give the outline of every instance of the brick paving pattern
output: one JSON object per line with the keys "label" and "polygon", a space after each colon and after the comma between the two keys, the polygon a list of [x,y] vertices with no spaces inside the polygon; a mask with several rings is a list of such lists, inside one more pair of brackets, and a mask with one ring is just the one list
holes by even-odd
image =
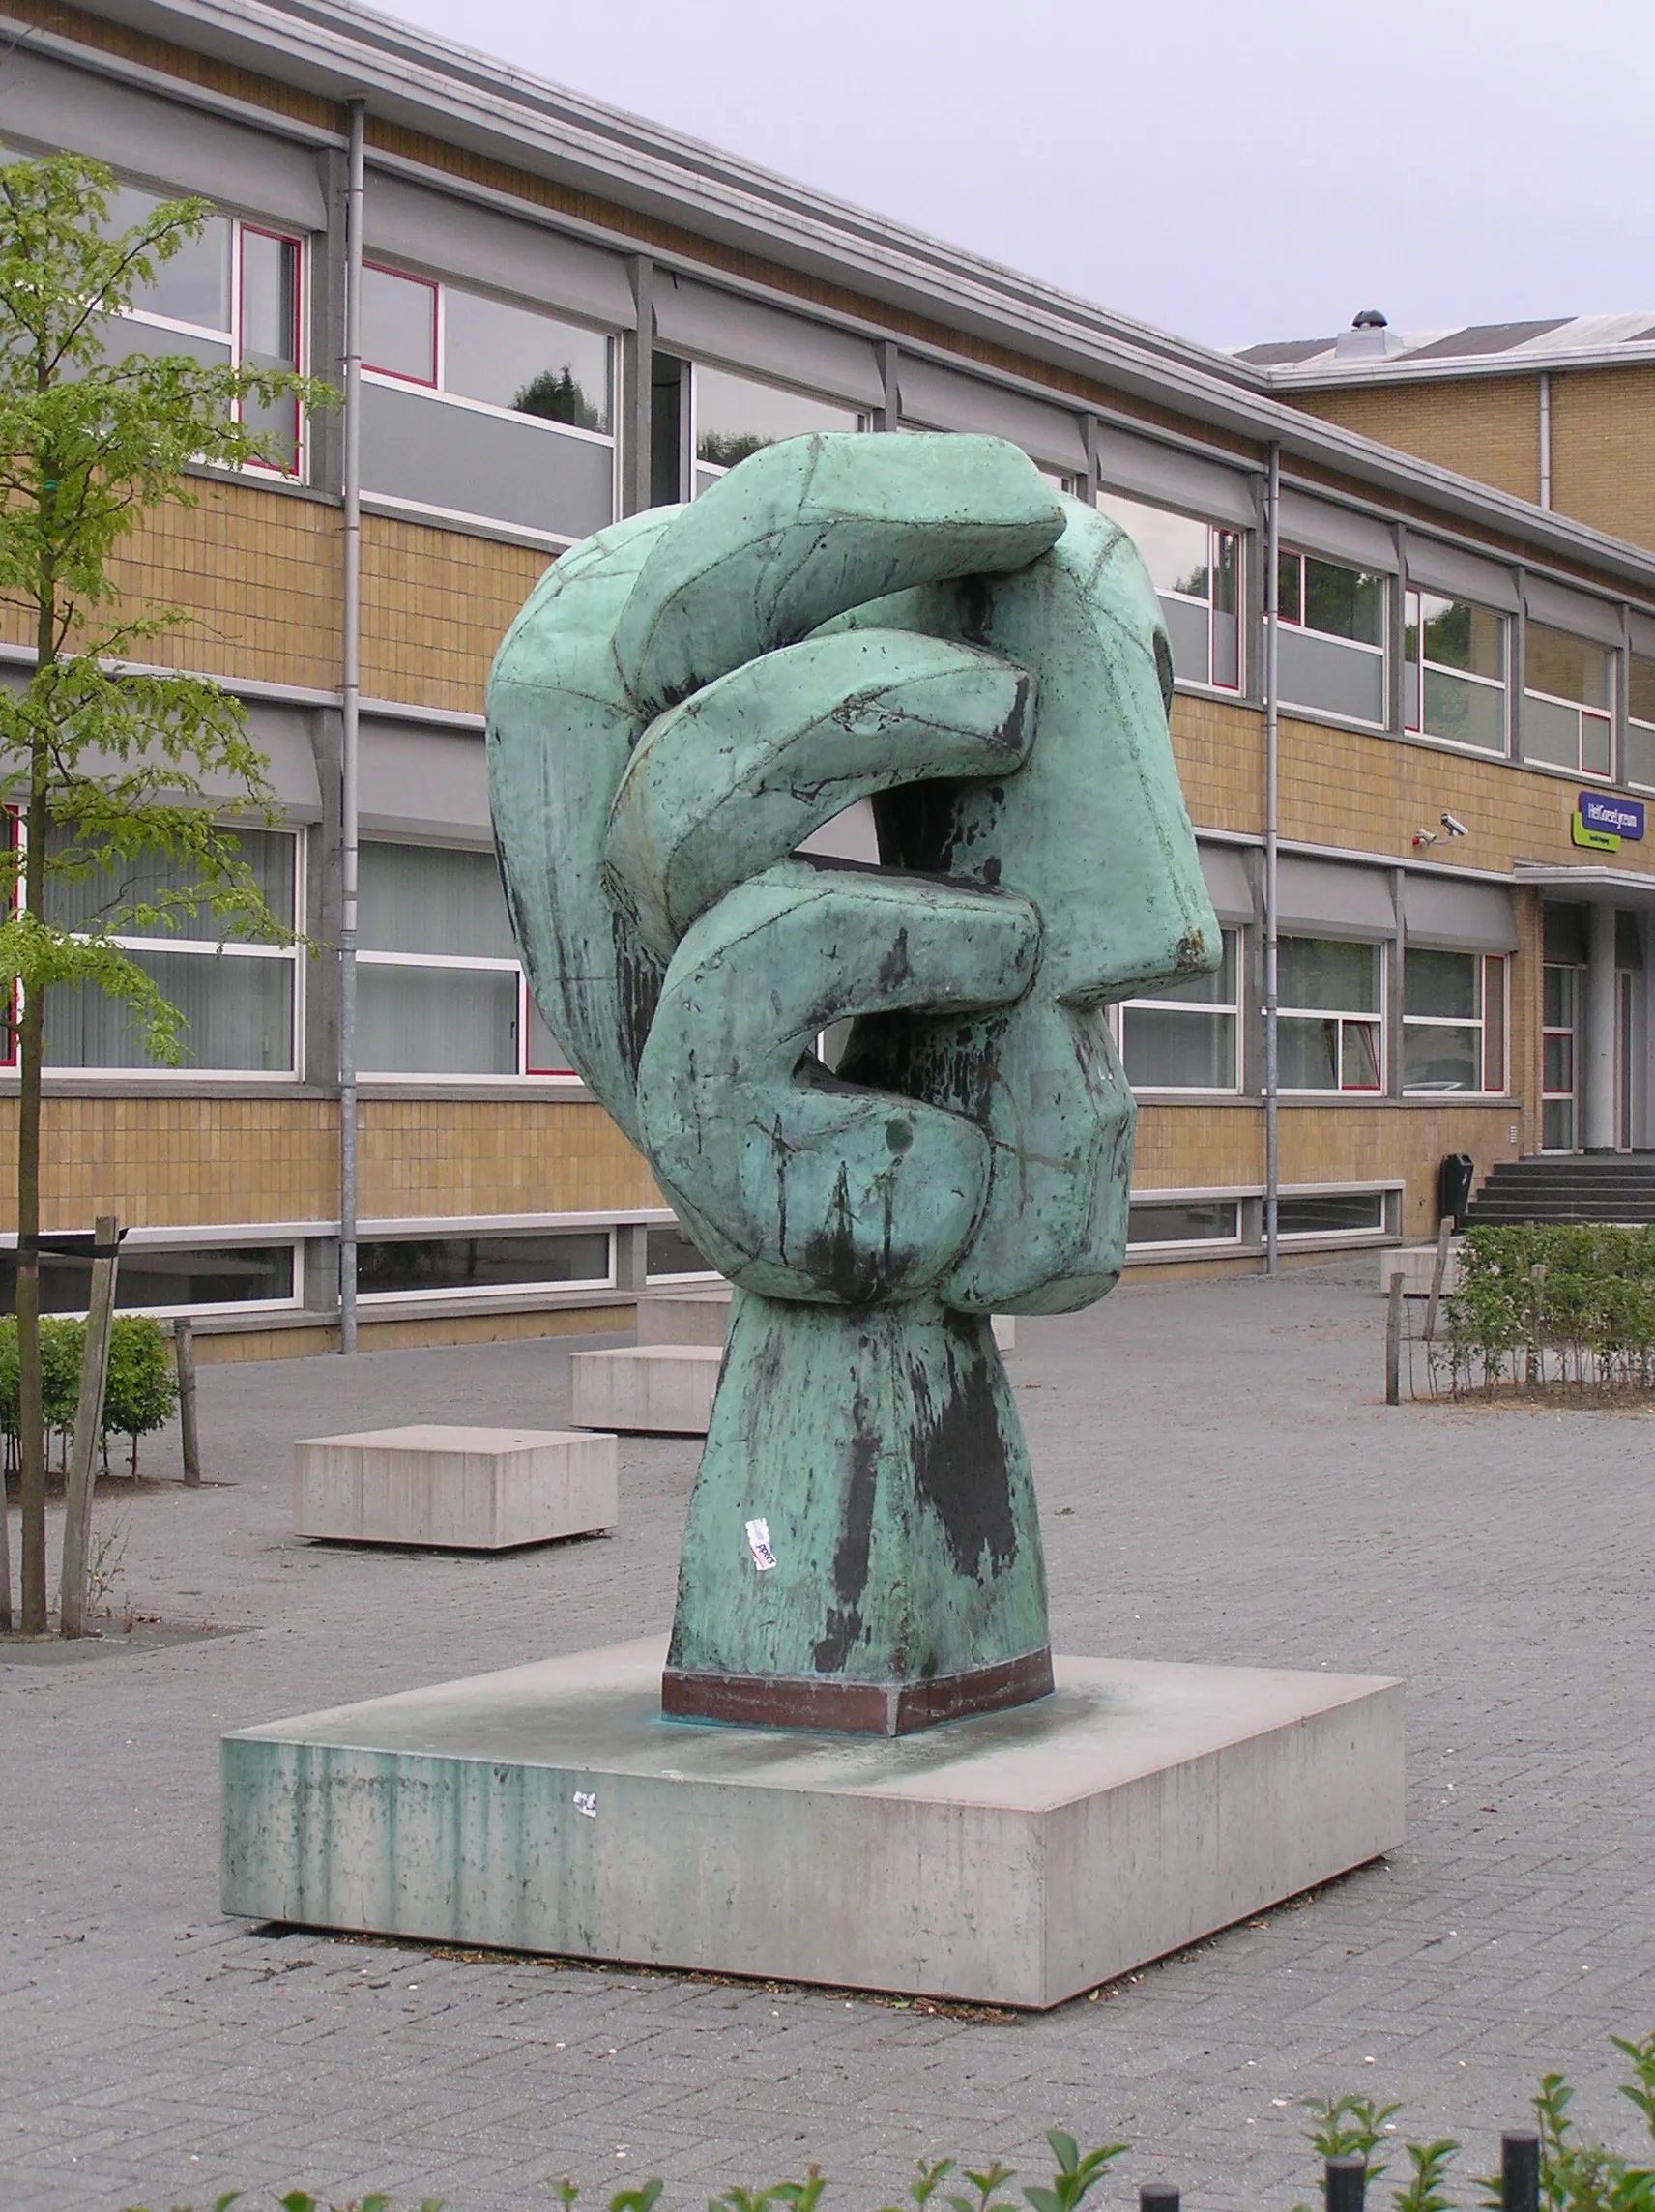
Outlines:
{"label": "brick paving pattern", "polygon": [[[999,2155],[1033,2173],[1045,2126],[1133,2142],[1101,2200],[1120,2206],[1144,2177],[1177,2179],[1194,2207],[1286,2206],[1313,2192],[1296,2099],[1344,2087],[1402,2099],[1413,2133],[1461,2135],[1479,2172],[1546,2065],[1576,2077],[1585,2121],[1624,2139],[1606,2035],[1655,2028],[1655,1702],[1650,1662],[1655,1438],[1647,1418],[1379,1405],[1382,1313],[1369,1261],[1256,1281],[1132,1285],[1086,1316],[1023,1324],[1011,1366],[1039,1480],[1060,1650],[1394,1673],[1409,1685],[1409,1841],[1390,1860],[1046,2017],[955,2017],[836,1994],[501,1959],[471,1961],[225,1922],[217,1910],[217,1737],[227,1728],[609,1642],[667,1621],[694,1443],[642,1439],[622,1447],[622,1534],[488,1560],[305,1546],[286,1533],[292,1438],[412,1419],[560,1424],[568,1344],[525,1343],[203,1370],[200,1415],[215,1486],[101,1492],[99,1525],[126,1529],[121,1595],[140,1614],[218,1633],[0,1669],[0,2212],[119,2212],[301,2183],[341,2202],[375,2185],[464,2212],[532,2212],[565,2171],[605,2196],[618,2175],[668,2174],[670,2207],[822,2163],[846,2212],[890,2202],[915,2152]],[[166,1438],[148,1447],[158,1474],[177,1464]]]}

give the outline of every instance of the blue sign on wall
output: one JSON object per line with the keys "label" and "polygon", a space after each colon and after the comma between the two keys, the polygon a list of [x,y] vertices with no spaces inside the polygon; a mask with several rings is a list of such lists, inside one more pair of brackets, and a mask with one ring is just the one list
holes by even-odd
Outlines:
{"label": "blue sign on wall", "polygon": [[1635,841],[1644,837],[1645,808],[1641,801],[1596,792],[1582,791],[1579,795],[1579,816],[1588,828]]}

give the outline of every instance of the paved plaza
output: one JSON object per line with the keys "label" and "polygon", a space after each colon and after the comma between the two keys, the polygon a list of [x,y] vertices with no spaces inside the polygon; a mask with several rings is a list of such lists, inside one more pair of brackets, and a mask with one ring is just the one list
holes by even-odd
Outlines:
{"label": "paved plaza", "polygon": [[[226,1922],[218,1912],[217,1739],[224,1729],[627,1638],[667,1624],[694,1442],[623,1441],[619,1535],[491,1558],[309,1547],[287,1534],[293,1438],[414,1420],[561,1425],[568,1346],[529,1343],[202,1370],[201,1427],[212,1487],[101,1491],[98,1521],[125,1541],[115,1603],[209,1636],[168,1643],[144,1628],[94,1656],[0,1664],[0,2212],[119,2212],[301,2183],[341,2203],[375,2185],[464,2212],[533,2212],[566,2171],[596,2200],[622,2176],[667,2175],[669,2207],[822,2165],[847,2212],[891,2202],[915,2153],[1000,2156],[1033,2177],[1047,2126],[1133,2144],[1100,2201],[1123,2207],[1143,2178],[1177,2180],[1191,2208],[1291,2204],[1314,2190],[1296,2099],[1346,2088],[1402,2100],[1410,2132],[1466,2138],[1465,2171],[1485,2171],[1543,2067],[1577,2079],[1584,2122],[1631,2142],[1605,2037],[1655,2029],[1654,1430],[1646,1417],[1381,1405],[1383,1313],[1368,1261],[1295,1272],[1277,1282],[1135,1283],[1084,1316],[1022,1323],[1010,1365],[1037,1472],[1060,1651],[1397,1674],[1408,1683],[1409,1840],[1387,1861],[1046,2017],[978,2016],[826,1993],[349,1942]],[[146,1447],[151,1472],[177,1470],[173,1438]]]}

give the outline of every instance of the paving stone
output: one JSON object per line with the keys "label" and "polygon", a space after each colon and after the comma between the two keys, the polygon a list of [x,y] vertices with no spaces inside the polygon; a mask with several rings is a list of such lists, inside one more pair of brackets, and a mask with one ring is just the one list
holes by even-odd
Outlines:
{"label": "paving stone", "polygon": [[[665,1625],[696,1443],[636,1437],[621,1444],[623,1534],[489,1560],[309,1550],[285,1530],[292,1439],[410,1420],[564,1425],[568,1344],[532,1343],[203,1370],[199,1404],[211,1487],[102,1488],[97,1521],[127,1527],[122,1603],[211,1636],[54,1667],[0,1665],[1,2207],[7,2212],[119,2212],[301,2182],[342,2202],[375,2185],[446,2197],[451,2212],[531,2212],[569,2171],[595,2202],[624,2179],[666,2171],[672,2208],[819,2161],[844,2212],[893,2202],[917,2152],[1040,2167],[1046,2126],[1133,2142],[1102,2202],[1124,2207],[1142,2179],[1175,2179],[1201,2210],[1289,2205],[1314,2189],[1297,2099],[1348,2088],[1405,2101],[1404,2126],[1464,2138],[1466,2170],[1483,2170],[1545,2066],[1576,2078],[1583,2121],[1632,2146],[1606,2035],[1655,2027],[1655,1751],[1647,1655],[1655,1640],[1655,1501],[1648,1419],[1381,1406],[1382,1302],[1356,1263],[1259,1282],[1131,1285],[1087,1315],[1024,1323],[1013,1378],[1038,1477],[1059,1646],[1125,1656],[1397,1673],[1409,1683],[1409,1840],[1392,1858],[1045,2018],[950,2016],[814,1993],[255,1932],[217,1914],[217,1742],[222,1729],[614,1641],[617,1623]],[[145,1471],[173,1472],[176,1440],[146,1441]]]}

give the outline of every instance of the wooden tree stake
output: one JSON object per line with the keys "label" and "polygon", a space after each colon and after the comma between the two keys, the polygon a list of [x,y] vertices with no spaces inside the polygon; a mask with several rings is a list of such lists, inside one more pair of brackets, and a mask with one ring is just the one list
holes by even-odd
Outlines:
{"label": "wooden tree stake", "polygon": [[106,1383],[117,1268],[118,1224],[115,1216],[100,1216],[96,1221],[89,1308],[67,1491],[60,1598],[60,1634],[69,1639],[84,1634],[95,1471]]}
{"label": "wooden tree stake", "polygon": [[181,1317],[172,1324],[179,1400],[179,1411],[184,1484],[195,1488],[202,1483],[197,1426],[196,1379],[191,1324]]}

